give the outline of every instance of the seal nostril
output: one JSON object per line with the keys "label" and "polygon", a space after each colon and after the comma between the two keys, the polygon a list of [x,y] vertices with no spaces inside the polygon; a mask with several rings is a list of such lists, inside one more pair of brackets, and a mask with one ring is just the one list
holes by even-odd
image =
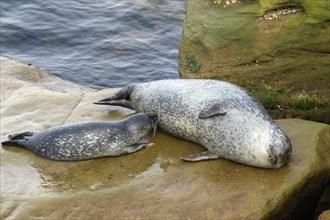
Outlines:
{"label": "seal nostril", "polygon": [[282,166],[288,162],[291,154],[292,148],[291,142],[287,139],[280,138],[279,140],[272,145],[271,145],[270,149],[271,153],[270,159],[271,157],[271,162],[277,166],[278,168]]}
{"label": "seal nostril", "polygon": [[272,155],[271,158],[271,162],[274,164],[276,164],[278,159],[275,155]]}

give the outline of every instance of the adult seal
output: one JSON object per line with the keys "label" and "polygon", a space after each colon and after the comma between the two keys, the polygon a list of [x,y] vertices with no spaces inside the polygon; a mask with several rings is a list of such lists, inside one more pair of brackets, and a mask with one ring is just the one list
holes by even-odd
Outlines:
{"label": "adult seal", "polygon": [[94,158],[109,156],[117,156],[132,153],[142,149],[150,145],[151,144],[143,140],[150,130],[155,127],[155,118],[139,113],[120,121],[108,122],[87,122],[55,127],[37,133],[29,132],[25,132],[8,136],[9,140],[1,143],[2,145],[19,146],[30,150],[40,156],[48,159],[69,161],[93,159]]}
{"label": "adult seal", "polygon": [[116,105],[127,107],[133,109],[138,112],[142,112],[157,117],[159,127],[166,132],[175,136],[198,143],[209,150],[199,154],[195,154],[182,158],[187,161],[196,161],[220,158],[220,157],[248,165],[264,168],[280,168],[287,162],[290,156],[292,148],[290,140],[283,130],[276,125],[261,104],[245,90],[237,86],[226,82],[215,80],[163,80],[138,84],[129,85],[123,88],[111,96],[95,103],[95,104]]}

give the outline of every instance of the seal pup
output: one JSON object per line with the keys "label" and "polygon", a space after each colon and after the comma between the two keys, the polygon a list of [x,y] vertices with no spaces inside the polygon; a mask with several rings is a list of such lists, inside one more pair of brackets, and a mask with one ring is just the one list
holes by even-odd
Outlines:
{"label": "seal pup", "polygon": [[117,105],[127,107],[139,112],[143,112],[149,115],[153,115],[157,117],[159,127],[164,131],[175,136],[198,143],[205,147],[208,151],[199,154],[195,154],[181,158],[187,161],[195,161],[222,158],[257,167],[278,169],[284,165],[289,159],[292,149],[291,143],[288,137],[281,128],[276,125],[261,104],[251,95],[243,89],[233,84],[217,80],[189,80],[180,79],[176,80],[163,80],[138,84],[128,85],[109,97],[94,103],[96,104],[111,105]]}
{"label": "seal pup", "polygon": [[139,113],[120,121],[106,122],[86,122],[55,127],[37,133],[31,132],[25,132],[8,136],[8,140],[1,143],[2,145],[15,146],[19,146],[30,150],[40,156],[48,159],[69,161],[84,160],[108,156],[116,156],[133,153],[153,144],[142,140],[152,129],[156,127],[156,119],[145,114]]}

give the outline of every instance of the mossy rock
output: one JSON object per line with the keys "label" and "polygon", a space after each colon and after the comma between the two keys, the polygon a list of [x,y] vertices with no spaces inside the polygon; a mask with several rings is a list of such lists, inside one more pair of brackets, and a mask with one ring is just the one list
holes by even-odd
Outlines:
{"label": "mossy rock", "polygon": [[[179,51],[179,71],[181,78],[207,78],[225,80],[239,85],[250,91],[259,99],[264,100],[263,104],[274,112],[274,107],[281,106],[273,116],[280,115],[288,118],[290,113],[282,115],[283,112],[292,111],[291,101],[292,97],[303,94],[330,102],[330,17],[329,0],[314,1],[310,0],[277,0],[271,1],[265,0],[253,1],[219,0],[215,1],[193,0],[188,0],[182,36]],[[313,110],[307,109],[295,117],[304,118],[306,114],[312,114],[311,118],[323,122],[329,123],[330,107],[326,105]],[[265,94],[265,84],[282,89],[275,100]],[[200,66],[198,73],[194,72],[186,58],[188,54],[193,54],[195,60]]]}

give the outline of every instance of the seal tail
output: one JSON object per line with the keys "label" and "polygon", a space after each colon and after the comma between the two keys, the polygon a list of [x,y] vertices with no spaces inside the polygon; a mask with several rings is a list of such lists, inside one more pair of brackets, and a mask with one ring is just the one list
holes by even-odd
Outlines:
{"label": "seal tail", "polygon": [[8,140],[6,141],[1,142],[1,145],[12,146],[19,146],[25,148],[27,148],[27,141],[36,133],[30,132],[22,132],[24,133],[19,133],[11,135],[8,136]]}
{"label": "seal tail", "polygon": [[132,106],[130,100],[130,96],[133,87],[130,85],[128,86],[126,86],[111,96],[93,103],[93,104],[104,105],[108,105],[121,106],[126,107],[132,109]]}

